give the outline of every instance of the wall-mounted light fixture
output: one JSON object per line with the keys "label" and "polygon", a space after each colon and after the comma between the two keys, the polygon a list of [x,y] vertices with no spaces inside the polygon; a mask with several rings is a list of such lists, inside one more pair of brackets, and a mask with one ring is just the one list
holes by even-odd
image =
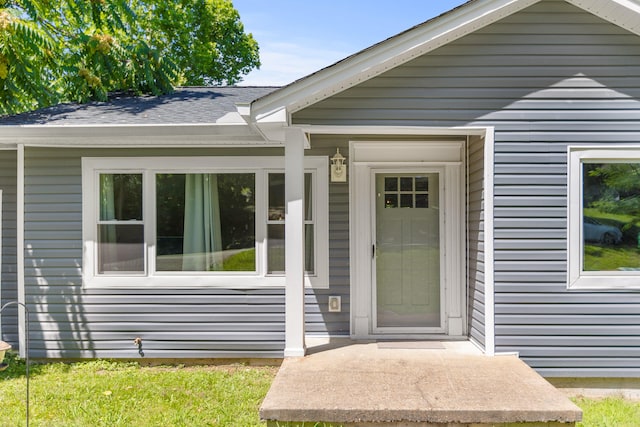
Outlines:
{"label": "wall-mounted light fixture", "polygon": [[339,148],[337,148],[336,153],[331,159],[331,182],[347,182],[347,171],[346,158],[340,154]]}

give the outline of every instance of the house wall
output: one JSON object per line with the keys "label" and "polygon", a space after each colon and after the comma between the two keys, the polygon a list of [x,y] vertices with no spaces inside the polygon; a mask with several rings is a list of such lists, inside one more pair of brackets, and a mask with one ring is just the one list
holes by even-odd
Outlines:
{"label": "house wall", "polygon": [[[329,182],[329,241],[330,289],[307,289],[305,297],[306,305],[305,309],[306,331],[308,335],[323,336],[348,336],[350,332],[349,325],[349,308],[350,304],[349,281],[349,236],[348,232],[349,216],[349,186],[345,183],[335,183]],[[313,136],[311,142],[311,150],[307,150],[307,155],[321,155],[330,157],[335,154],[336,148],[340,148],[341,153],[348,153],[348,142],[345,138],[319,137]],[[328,312],[328,296],[341,296],[341,313]]]}
{"label": "house wall", "polygon": [[[15,150],[1,150],[0,155],[0,188],[2,192],[2,266],[0,280],[0,301],[3,306],[8,302],[17,300],[16,248],[16,173],[17,167]],[[17,310],[13,307],[7,307],[2,313],[0,321],[0,339],[16,346],[18,341]]]}
{"label": "house wall", "polygon": [[467,146],[467,208],[467,274],[466,278],[468,286],[467,306],[468,328],[470,338],[476,342],[480,347],[485,348],[486,341],[485,330],[486,323],[485,314],[485,267],[484,204],[484,140],[479,137],[470,137]]}
{"label": "house wall", "polygon": [[[40,148],[26,147],[25,152],[25,286],[26,298],[32,310],[30,353],[32,357],[69,358],[99,357],[130,358],[140,357],[133,338],[142,337],[145,358],[229,358],[282,357],[284,345],[284,288],[226,289],[214,288],[180,289],[180,282],[172,289],[85,289],[82,285],[82,210],[81,157],[86,156],[191,156],[236,155],[248,152],[228,149],[88,149]],[[340,315],[327,315],[327,295],[333,293],[333,282],[338,294],[345,283],[344,265],[339,255],[330,265],[331,289],[320,292],[309,290],[307,296],[308,329],[317,332],[348,331],[348,322],[341,326]],[[342,227],[345,189],[332,187],[331,201],[335,206],[331,214],[332,253],[340,255],[347,245],[334,231]],[[282,149],[255,149],[250,150],[250,155],[282,155]],[[15,231],[4,238],[12,238],[15,248]],[[343,297],[343,305],[348,303],[348,297]]]}
{"label": "house wall", "polygon": [[495,343],[497,352],[518,352],[524,360],[545,376],[640,376],[640,293],[620,291],[567,291],[567,144],[638,144],[640,125],[640,38],[562,1],[550,0],[540,2],[520,12],[295,114],[295,123],[347,125],[495,126],[494,226],[495,264]]}

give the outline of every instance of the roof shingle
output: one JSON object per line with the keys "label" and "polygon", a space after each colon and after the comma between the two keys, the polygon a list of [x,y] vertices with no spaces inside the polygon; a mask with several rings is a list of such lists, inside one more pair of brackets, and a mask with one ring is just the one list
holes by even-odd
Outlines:
{"label": "roof shingle", "polygon": [[30,112],[10,116],[0,117],[0,126],[21,125],[105,125],[116,124],[135,125],[158,124],[197,124],[214,123],[227,114],[236,112],[236,104],[250,102],[279,88],[276,87],[250,87],[234,86],[232,87],[189,87],[177,88],[173,93],[158,96],[144,95],[119,94],[112,96],[108,102],[92,102],[84,104],[71,103],[57,105]]}

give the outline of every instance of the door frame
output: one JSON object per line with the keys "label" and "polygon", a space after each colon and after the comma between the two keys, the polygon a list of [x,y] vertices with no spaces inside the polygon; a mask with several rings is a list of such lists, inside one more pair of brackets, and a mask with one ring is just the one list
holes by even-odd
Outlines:
{"label": "door frame", "polygon": [[375,335],[402,334],[429,334],[433,333],[441,334],[446,332],[447,320],[445,306],[446,302],[445,275],[445,238],[445,210],[442,202],[446,202],[445,191],[445,180],[446,168],[441,166],[433,166],[390,168],[370,166],[371,181],[370,204],[372,217],[371,226],[372,246],[375,245],[377,250],[377,234],[376,179],[378,174],[438,174],[438,195],[440,208],[438,213],[440,258],[439,262],[440,278],[439,282],[440,294],[440,327],[379,327],[377,319],[377,274],[376,253],[372,254],[371,263],[371,298],[372,302],[371,313],[372,330]]}
{"label": "door frame", "polygon": [[[418,338],[447,336],[461,338],[466,337],[466,328],[465,219],[464,203],[466,190],[464,177],[465,140],[448,141],[350,141],[350,222],[351,336],[356,339],[387,338]],[[381,334],[375,327],[374,300],[374,276],[372,272],[372,259],[374,216],[371,212],[372,200],[375,189],[375,172],[390,170],[397,172],[425,171],[430,169],[441,169],[441,206],[444,226],[441,230],[441,237],[443,254],[441,261],[442,301],[441,312],[444,317],[441,331],[390,331]]]}

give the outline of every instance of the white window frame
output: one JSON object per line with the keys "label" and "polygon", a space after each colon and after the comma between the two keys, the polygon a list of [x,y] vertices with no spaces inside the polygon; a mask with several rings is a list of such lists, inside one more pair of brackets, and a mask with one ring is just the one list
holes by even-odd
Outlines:
{"label": "white window frame", "polygon": [[567,238],[568,266],[568,289],[590,289],[594,290],[627,289],[640,289],[640,271],[583,271],[584,242],[583,233],[583,202],[582,167],[583,163],[613,163],[617,162],[626,163],[634,162],[640,164],[640,147],[620,146],[568,146],[568,234]]}
{"label": "white window frame", "polygon": [[[284,158],[279,156],[256,157],[222,156],[216,157],[82,157],[83,249],[83,285],[87,288],[127,288],[142,287],[187,289],[204,287],[239,288],[285,287],[285,275],[266,274],[268,190],[267,174],[271,172],[284,172]],[[155,200],[155,177],[156,173],[256,173],[255,195],[256,211],[255,220],[256,272],[155,272],[156,211]],[[99,209],[99,173],[143,173],[143,215],[145,243],[145,273],[125,274],[113,273],[97,274],[97,224]],[[315,257],[313,274],[305,274],[305,286],[316,288],[329,288],[329,235],[328,158],[324,156],[304,156],[305,171],[313,174],[313,195],[314,243]]]}

